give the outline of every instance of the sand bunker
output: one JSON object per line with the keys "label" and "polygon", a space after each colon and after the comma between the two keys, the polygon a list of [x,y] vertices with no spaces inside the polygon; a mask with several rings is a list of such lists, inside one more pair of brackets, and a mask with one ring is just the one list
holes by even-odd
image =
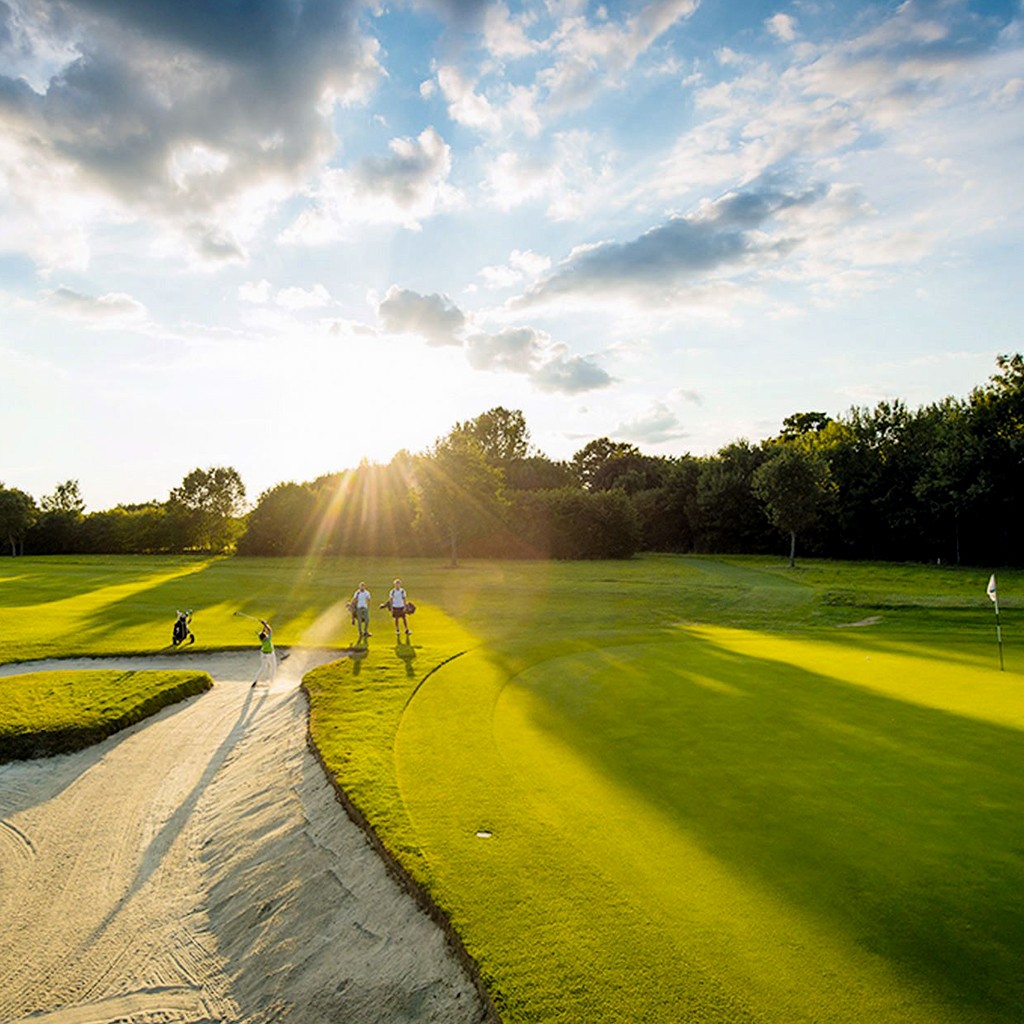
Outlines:
{"label": "sand bunker", "polygon": [[197,654],[0,666],[0,674],[55,668],[199,667],[218,681],[215,688],[77,754],[0,766],[0,992],[0,1020],[14,1024],[161,1024],[165,1022],[442,1022],[480,1021],[487,1012],[440,929],[392,878],[360,830],[346,817],[306,744],[306,705],[298,686],[302,673],[327,654],[296,651],[281,667],[273,685],[249,688],[258,659],[251,653]]}

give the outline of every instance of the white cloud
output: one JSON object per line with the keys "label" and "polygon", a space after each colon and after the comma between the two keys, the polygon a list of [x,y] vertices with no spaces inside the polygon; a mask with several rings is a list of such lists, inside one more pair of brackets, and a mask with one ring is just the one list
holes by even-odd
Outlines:
{"label": "white cloud", "polygon": [[530,327],[508,327],[495,334],[479,333],[467,338],[467,356],[473,368],[490,371],[501,370],[524,375],[541,391],[571,394],[603,388],[613,383],[609,374],[589,358],[571,355],[565,345],[553,342],[547,333]]}
{"label": "white cloud", "polygon": [[428,127],[415,138],[404,137],[391,139],[387,156],[365,158],[350,168],[326,171],[311,194],[311,204],[282,235],[282,241],[295,244],[325,244],[350,236],[353,224],[398,224],[411,230],[419,230],[422,221],[441,212],[458,208],[463,202],[461,194],[449,183],[452,167],[451,148],[433,127]]}
{"label": "white cloud", "polygon": [[765,23],[770,33],[783,42],[793,42],[797,34],[796,21],[793,17],[784,13],[778,13],[767,19]]}
{"label": "white cloud", "polygon": [[456,66],[444,65],[437,70],[438,85],[448,105],[448,115],[455,122],[464,126],[491,133],[498,132],[501,123],[500,117],[486,97],[475,92],[474,83],[466,80]]}
{"label": "white cloud", "polygon": [[257,282],[246,282],[238,287],[238,296],[240,301],[255,304],[264,304],[270,300],[272,285],[268,280],[264,279]]}
{"label": "white cloud", "polygon": [[546,106],[558,112],[580,108],[588,104],[599,91],[620,84],[621,77],[656,40],[676,23],[691,16],[697,8],[697,0],[654,0],[620,23],[609,21],[589,22],[581,13],[564,18],[551,40],[557,60],[537,76],[547,95]]}
{"label": "white cloud", "polygon": [[521,132],[530,138],[539,134],[542,126],[536,107],[536,90],[530,87],[502,82],[496,89],[493,97],[477,91],[477,82],[466,79],[458,69],[451,65],[444,65],[437,70],[437,83],[448,105],[448,116],[457,123],[486,135]]}
{"label": "white cloud", "polygon": [[611,376],[590,358],[570,354],[568,347],[561,343],[554,343],[547,333],[528,326],[507,327],[495,333],[480,331],[466,333],[470,326],[469,318],[447,297],[439,294],[426,295],[392,286],[378,307],[378,314],[385,331],[396,334],[414,334],[423,338],[432,346],[463,346],[469,364],[476,370],[491,372],[507,372],[523,375],[541,391],[570,394],[604,387],[612,383]]}
{"label": "white cloud", "polygon": [[489,289],[502,289],[512,287],[521,281],[522,275],[519,271],[509,266],[485,266],[480,270],[479,275],[483,279],[485,287]]}
{"label": "white cloud", "polygon": [[544,203],[548,217],[556,221],[577,220],[596,209],[608,208],[616,188],[616,153],[608,150],[589,132],[576,130],[554,134],[543,152],[531,153],[519,149],[502,151],[490,160],[484,184],[485,193],[496,207],[506,211],[528,203]]}
{"label": "white cloud", "polygon": [[537,52],[541,45],[528,37],[527,30],[535,19],[527,15],[522,15],[517,18],[513,18],[506,3],[500,1],[487,6],[484,21],[484,45],[491,54],[500,59],[519,59]]}
{"label": "white cloud", "polygon": [[277,293],[275,302],[282,308],[293,311],[316,308],[322,308],[330,305],[332,301],[330,294],[324,285],[318,283],[310,289],[304,289],[300,287],[293,287],[282,289]]}
{"label": "white cloud", "polygon": [[551,340],[542,333],[527,327],[505,328],[497,334],[483,333],[472,335],[466,341],[468,359],[473,368],[489,370],[502,369],[520,373],[529,373],[540,361],[545,347]]}
{"label": "white cloud", "polygon": [[550,358],[530,373],[530,381],[543,391],[575,394],[607,387],[613,383],[611,376],[588,357],[569,355],[565,346],[556,346]]}
{"label": "white cloud", "polygon": [[492,289],[508,288],[521,283],[524,279],[532,280],[550,268],[552,262],[549,258],[531,251],[513,250],[509,257],[508,265],[498,266],[486,266],[478,273],[484,280],[485,287]]}
{"label": "white cloud", "polygon": [[656,401],[646,410],[631,420],[623,422],[613,432],[612,436],[640,445],[645,444],[658,444],[683,438],[687,435],[677,414],[664,402]]}

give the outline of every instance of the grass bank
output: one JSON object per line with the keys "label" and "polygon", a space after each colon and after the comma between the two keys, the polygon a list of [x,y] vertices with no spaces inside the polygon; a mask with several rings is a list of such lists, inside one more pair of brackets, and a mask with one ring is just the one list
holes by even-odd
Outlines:
{"label": "grass bank", "polygon": [[34,672],[0,678],[0,762],[72,752],[93,744],[155,713],[164,707],[209,689],[214,684],[208,673],[191,671],[130,671],[83,670]]}

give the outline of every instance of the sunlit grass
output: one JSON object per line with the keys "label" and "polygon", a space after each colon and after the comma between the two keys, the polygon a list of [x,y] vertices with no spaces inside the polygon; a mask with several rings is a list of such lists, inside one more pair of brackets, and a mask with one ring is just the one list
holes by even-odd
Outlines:
{"label": "sunlit grass", "polygon": [[129,671],[83,670],[26,673],[0,678],[0,762],[20,758],[46,756],[81,749],[149,716],[164,707],[210,688],[214,684],[208,673],[200,671]]}

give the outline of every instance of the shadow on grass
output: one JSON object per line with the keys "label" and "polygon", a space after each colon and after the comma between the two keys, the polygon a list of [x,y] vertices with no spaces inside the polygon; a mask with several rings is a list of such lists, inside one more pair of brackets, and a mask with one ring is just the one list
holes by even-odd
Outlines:
{"label": "shadow on grass", "polygon": [[[223,558],[192,563],[192,568],[173,578],[164,574],[140,573],[135,577],[136,589],[100,605],[88,614],[82,626],[82,638],[92,650],[112,646],[125,627],[152,624],[152,648],[159,651],[169,646],[176,610],[188,608],[195,612],[191,627],[199,642],[245,646],[255,643],[253,625],[248,619],[229,619],[225,606],[257,617],[268,616],[274,621],[276,641],[286,623],[320,614],[337,602],[337,589],[324,579],[300,584],[295,581],[305,574],[304,564],[298,561]],[[217,609],[218,622],[204,616],[204,609]]]}
{"label": "shadow on grass", "polygon": [[59,556],[18,558],[13,565],[17,587],[0,587],[0,607],[22,606],[28,593],[33,605],[44,605],[100,592],[106,589],[129,587],[145,590],[147,581],[162,581],[172,577],[185,578],[197,571],[204,571],[210,558],[200,556]]}
{"label": "shadow on grass", "polygon": [[721,861],[843,932],[859,946],[917,973],[953,1001],[983,1011],[985,1020],[1019,1020],[1024,991],[1021,955],[1024,945],[1024,820],[1024,736],[1020,731],[889,698],[795,667],[725,650],[702,638],[689,637],[676,643],[594,652],[531,678],[531,692],[541,697],[538,725],[583,752],[599,770],[632,788]]}

